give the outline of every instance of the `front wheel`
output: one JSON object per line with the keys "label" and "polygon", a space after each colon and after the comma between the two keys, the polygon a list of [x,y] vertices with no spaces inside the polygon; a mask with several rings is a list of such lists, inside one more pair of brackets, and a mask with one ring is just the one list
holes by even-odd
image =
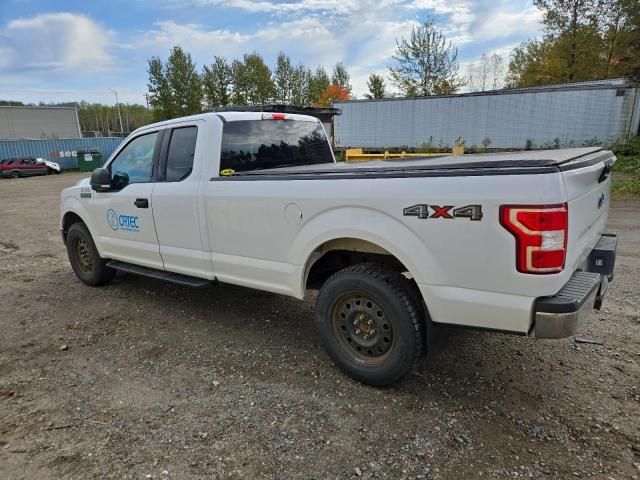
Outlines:
{"label": "front wheel", "polygon": [[106,265],[106,261],[100,257],[89,231],[84,223],[74,223],[68,230],[66,238],[66,243],[69,260],[76,276],[84,283],[91,286],[100,286],[108,283],[115,277],[116,271]]}
{"label": "front wheel", "polygon": [[410,372],[421,356],[425,345],[424,332],[425,319],[417,299],[407,279],[399,272],[379,264],[358,264],[341,270],[328,279],[320,290],[316,303],[315,324],[329,354],[335,363],[346,373],[357,380],[370,385],[387,385],[398,381]]}

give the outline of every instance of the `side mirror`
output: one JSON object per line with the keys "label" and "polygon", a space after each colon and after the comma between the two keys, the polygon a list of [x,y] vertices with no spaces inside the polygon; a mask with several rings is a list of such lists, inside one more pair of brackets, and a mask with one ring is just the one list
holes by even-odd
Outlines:
{"label": "side mirror", "polygon": [[90,183],[92,190],[99,192],[107,192],[111,190],[111,175],[108,169],[102,168],[96,168],[92,173]]}
{"label": "side mirror", "polygon": [[119,191],[126,187],[129,183],[129,174],[122,172],[115,172],[112,179],[111,184],[112,190]]}

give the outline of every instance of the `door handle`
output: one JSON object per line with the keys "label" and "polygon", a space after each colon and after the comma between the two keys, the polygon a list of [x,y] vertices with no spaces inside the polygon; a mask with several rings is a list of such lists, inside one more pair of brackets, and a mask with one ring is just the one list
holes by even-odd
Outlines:
{"label": "door handle", "polygon": [[138,208],[149,208],[149,203],[148,199],[144,198],[137,198],[134,202],[134,206],[136,206]]}

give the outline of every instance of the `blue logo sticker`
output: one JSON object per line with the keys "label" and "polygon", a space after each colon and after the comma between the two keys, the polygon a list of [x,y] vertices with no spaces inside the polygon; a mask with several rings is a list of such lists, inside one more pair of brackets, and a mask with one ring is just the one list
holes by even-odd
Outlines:
{"label": "blue logo sticker", "polygon": [[138,232],[140,228],[138,224],[139,217],[130,215],[118,215],[114,209],[109,209],[106,213],[108,223],[111,229],[115,231],[120,229],[120,230],[132,232]]}
{"label": "blue logo sticker", "polygon": [[110,209],[108,210],[107,211],[107,221],[112,230],[118,230],[118,216],[114,209]]}

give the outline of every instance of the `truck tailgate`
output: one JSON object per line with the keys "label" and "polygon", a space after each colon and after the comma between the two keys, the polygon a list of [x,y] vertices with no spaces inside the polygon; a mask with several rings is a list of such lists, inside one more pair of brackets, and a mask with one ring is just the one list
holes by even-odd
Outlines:
{"label": "truck tailgate", "polygon": [[569,213],[569,227],[566,268],[571,271],[581,266],[583,262],[598,241],[606,226],[610,199],[611,180],[609,173],[612,166],[615,161],[615,156],[609,151],[598,151],[559,165],[566,190]]}

